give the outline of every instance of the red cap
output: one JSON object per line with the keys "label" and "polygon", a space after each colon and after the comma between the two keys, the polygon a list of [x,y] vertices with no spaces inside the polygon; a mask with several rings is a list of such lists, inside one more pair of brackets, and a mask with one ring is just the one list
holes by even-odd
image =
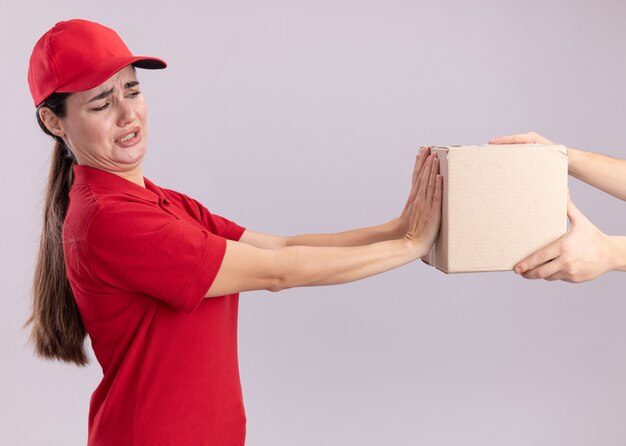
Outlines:
{"label": "red cap", "polygon": [[88,90],[99,85],[126,66],[131,64],[139,68],[160,69],[167,66],[163,60],[157,58],[133,55],[115,31],[97,23],[78,19],[74,19],[58,23],[41,37],[34,47],[29,63],[28,80],[35,107],[54,92],[76,92]]}

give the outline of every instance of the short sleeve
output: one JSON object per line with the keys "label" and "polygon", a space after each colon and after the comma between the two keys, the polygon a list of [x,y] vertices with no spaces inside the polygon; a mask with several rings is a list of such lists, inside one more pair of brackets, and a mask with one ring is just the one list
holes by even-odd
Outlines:
{"label": "short sleeve", "polygon": [[229,240],[238,241],[241,237],[245,230],[245,228],[225,218],[215,214],[210,213],[207,208],[197,201],[192,199],[198,208],[199,209],[201,221],[204,226],[212,232],[221,236]]}
{"label": "short sleeve", "polygon": [[245,228],[228,219],[212,213],[203,205],[198,201],[182,193],[168,189],[161,189],[166,195],[170,199],[179,203],[181,207],[187,210],[188,214],[192,216],[212,233],[229,240],[238,241],[245,231]]}
{"label": "short sleeve", "polygon": [[190,313],[199,305],[216,277],[222,262],[226,247],[226,240],[197,225],[180,220],[152,206],[139,203],[109,205],[99,210],[91,221],[87,235],[89,265],[95,277],[113,287],[131,292],[144,293]]}

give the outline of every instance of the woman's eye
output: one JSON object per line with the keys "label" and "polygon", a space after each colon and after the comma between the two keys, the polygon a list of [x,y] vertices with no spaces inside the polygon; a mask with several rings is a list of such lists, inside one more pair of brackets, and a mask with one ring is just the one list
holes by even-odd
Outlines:
{"label": "woman's eye", "polygon": [[130,92],[128,96],[131,98],[133,98],[139,96],[141,93],[141,91],[132,91],[134,92]]}
{"label": "woman's eye", "polygon": [[99,107],[92,108],[93,111],[102,111],[109,107],[110,103],[108,102],[103,105]]}

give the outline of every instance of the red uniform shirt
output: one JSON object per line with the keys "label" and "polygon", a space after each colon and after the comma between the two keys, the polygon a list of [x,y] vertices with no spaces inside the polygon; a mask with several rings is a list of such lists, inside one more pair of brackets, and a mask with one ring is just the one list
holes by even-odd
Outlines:
{"label": "red uniform shirt", "polygon": [[144,188],[121,177],[95,168],[75,165],[70,202],[63,229],[63,241],[67,274],[97,359],[103,369],[103,379],[92,395],[89,416],[89,446],[243,445],[245,438],[245,419],[237,359],[237,331],[238,295],[203,299],[221,266],[227,239],[238,240],[245,229],[232,222],[211,213],[196,201],[182,194],[158,187],[146,179]]}

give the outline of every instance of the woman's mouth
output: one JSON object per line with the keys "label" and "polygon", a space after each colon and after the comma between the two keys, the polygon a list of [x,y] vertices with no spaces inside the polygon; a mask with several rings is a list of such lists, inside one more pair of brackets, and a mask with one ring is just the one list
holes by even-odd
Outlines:
{"label": "woman's mouth", "polygon": [[122,138],[121,139],[120,141],[122,142],[126,142],[135,137],[137,133],[133,132]]}
{"label": "woman's mouth", "polygon": [[141,137],[140,132],[138,127],[129,132],[122,135],[116,140],[117,144],[123,147],[129,147],[134,145],[140,141]]}

